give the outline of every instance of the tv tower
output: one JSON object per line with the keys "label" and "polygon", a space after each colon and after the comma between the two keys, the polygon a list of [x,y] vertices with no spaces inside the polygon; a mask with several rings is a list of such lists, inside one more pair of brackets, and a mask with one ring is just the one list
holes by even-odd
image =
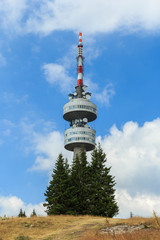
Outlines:
{"label": "tv tower", "polygon": [[81,147],[84,146],[85,150],[86,151],[90,151],[94,149],[95,145],[95,134],[96,134],[95,130],[90,127],[88,123],[94,121],[97,117],[97,106],[90,101],[91,94],[90,92],[86,92],[87,86],[83,84],[83,59],[84,61],[83,52],[82,37],[82,33],[79,33],[78,55],[77,60],[77,85],[75,88],[75,92],[69,94],[69,102],[64,105],[63,110],[63,118],[70,123],[70,128],[66,130],[65,129],[64,141],[64,145],[65,149],[75,152],[73,158],[75,158],[77,154],[79,155],[81,151]]}

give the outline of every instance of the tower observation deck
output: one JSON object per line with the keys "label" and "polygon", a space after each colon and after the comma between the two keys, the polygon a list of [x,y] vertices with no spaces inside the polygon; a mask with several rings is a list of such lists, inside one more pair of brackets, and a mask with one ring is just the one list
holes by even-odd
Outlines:
{"label": "tower observation deck", "polygon": [[74,152],[74,157],[78,154],[80,153],[82,145],[83,147],[84,145],[85,151],[90,151],[94,149],[95,145],[95,135],[96,133],[94,129],[92,129],[88,123],[94,121],[97,117],[97,106],[90,101],[91,94],[90,92],[86,92],[87,86],[83,84],[83,59],[84,61],[83,52],[82,37],[82,33],[79,33],[78,58],[77,56],[77,85],[75,88],[75,92],[69,94],[69,102],[64,105],[63,110],[63,118],[67,121],[68,121],[70,125],[69,129],[65,130],[64,141],[64,145],[65,149],[69,150]]}

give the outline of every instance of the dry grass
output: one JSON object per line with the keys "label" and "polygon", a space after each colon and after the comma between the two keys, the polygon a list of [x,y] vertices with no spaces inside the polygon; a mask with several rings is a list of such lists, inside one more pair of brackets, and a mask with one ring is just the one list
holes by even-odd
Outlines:
{"label": "dry grass", "polygon": [[[0,220],[0,240],[15,240],[17,237],[17,240],[51,240],[114,240],[152,240],[156,240],[160,239],[160,232],[156,222],[154,218],[142,218],[120,219],[112,219],[100,217],[84,216],[66,216],[61,216],[36,217],[28,218],[11,218],[4,220]],[[116,235],[100,234],[99,230],[108,226],[114,226],[119,224],[136,225],[143,224],[151,228],[149,228],[135,232],[130,234],[126,234]],[[22,237],[18,239],[18,236]]]}
{"label": "dry grass", "polygon": [[149,230],[144,230],[138,231],[131,233],[119,234],[112,236],[114,235],[105,234],[101,234],[98,232],[92,232],[94,231],[89,232],[83,237],[79,238],[79,240],[159,240],[160,238],[160,231],[158,230],[151,230],[147,229]]}
{"label": "dry grass", "polygon": [[73,240],[77,239],[85,233],[89,229],[98,229],[104,227],[105,223],[105,218],[98,217],[84,216],[66,216],[54,216],[42,217],[20,218],[11,218],[4,220],[0,220],[0,240],[15,240],[16,237],[21,236],[27,236],[34,240],[50,240],[54,239],[59,240],[59,239],[68,240]]}
{"label": "dry grass", "polygon": [[158,224],[157,225],[157,221],[160,222],[160,220],[156,215],[156,218],[149,218],[135,217],[128,219],[111,219],[107,218],[106,221],[106,225],[107,227],[111,227],[117,225],[121,225],[126,224],[129,226],[135,225],[136,226],[143,224],[145,227],[146,225],[146,229],[141,230],[129,233],[121,234],[102,234],[98,231],[89,231],[83,236],[78,239],[81,240],[160,240],[160,228]]}

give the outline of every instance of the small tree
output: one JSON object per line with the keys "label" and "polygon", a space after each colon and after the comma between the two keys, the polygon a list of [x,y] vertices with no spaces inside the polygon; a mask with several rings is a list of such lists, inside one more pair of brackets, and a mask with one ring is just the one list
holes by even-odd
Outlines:
{"label": "small tree", "polygon": [[35,209],[34,208],[32,213],[31,216],[32,217],[38,216],[37,215],[35,211]]}
{"label": "small tree", "polygon": [[18,215],[18,217],[26,217],[25,211],[23,212],[21,208],[20,211]]}

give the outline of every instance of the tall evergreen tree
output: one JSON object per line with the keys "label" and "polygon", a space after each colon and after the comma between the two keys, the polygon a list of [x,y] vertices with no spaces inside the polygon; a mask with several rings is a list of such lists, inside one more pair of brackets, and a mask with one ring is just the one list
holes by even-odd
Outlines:
{"label": "tall evergreen tree", "polygon": [[114,190],[115,182],[114,177],[110,175],[110,166],[108,169],[106,166],[107,158],[106,160],[106,156],[99,143],[98,147],[95,148],[92,153],[92,158],[90,170],[90,177],[91,175],[90,184],[90,196],[89,200],[90,200],[89,206],[90,206],[89,214],[94,215],[112,217],[118,214],[118,208],[117,204],[115,200],[115,188]]}
{"label": "tall evergreen tree", "polygon": [[71,195],[72,209],[71,211],[73,215],[78,215],[80,211],[79,199],[80,195],[80,181],[81,177],[79,169],[80,169],[80,160],[78,155],[76,155],[76,156],[73,160],[71,172],[71,185],[72,183],[71,191]]}
{"label": "tall evergreen tree", "polygon": [[83,145],[82,147],[80,157],[80,170],[79,168],[80,174],[80,186],[79,184],[80,190],[80,195],[79,199],[80,203],[80,210],[79,214],[88,214],[88,209],[89,191],[89,184],[90,180],[89,171],[89,165],[87,161],[86,150],[85,152]]}
{"label": "tall evergreen tree", "polygon": [[55,165],[55,169],[53,171],[52,178],[46,191],[44,195],[46,196],[46,203],[44,203],[44,206],[48,208],[47,209],[46,211],[48,215],[57,214],[67,214],[67,212],[70,207],[69,188],[69,180],[70,182],[69,175],[69,168],[67,162],[64,161],[62,154],[60,154]]}
{"label": "tall evergreen tree", "polygon": [[114,177],[110,173],[111,168],[106,167],[106,161],[107,163],[106,155],[99,144],[92,152],[92,160],[90,166],[87,161],[86,153],[82,147],[81,154],[76,156],[73,160],[72,167],[70,170],[67,160],[65,162],[61,153],[60,154],[55,165],[55,169],[53,171],[52,178],[47,189],[45,193],[46,199],[46,203],[43,205],[47,207],[46,211],[48,215],[55,214],[72,214],[76,215],[80,214],[82,215],[86,214],[111,217],[115,216],[118,212],[118,208],[117,204],[115,200],[115,188],[114,190],[115,182]]}
{"label": "tall evergreen tree", "polygon": [[73,159],[72,169],[71,173],[72,187],[72,200],[73,212],[76,214],[88,214],[88,208],[87,210],[88,205],[88,201],[87,203],[89,196],[88,197],[89,190],[88,192],[89,182],[89,168],[87,160],[86,153],[84,149],[84,147],[82,147],[80,155],[77,155],[75,159]]}

